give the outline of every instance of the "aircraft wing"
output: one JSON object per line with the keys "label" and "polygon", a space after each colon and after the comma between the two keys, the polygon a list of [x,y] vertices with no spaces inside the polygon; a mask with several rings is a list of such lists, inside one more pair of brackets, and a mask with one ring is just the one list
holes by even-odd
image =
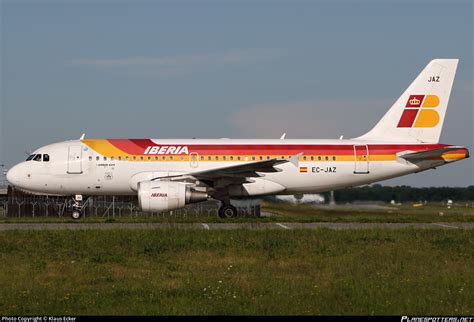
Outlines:
{"label": "aircraft wing", "polygon": [[439,158],[445,153],[452,151],[463,149],[465,149],[465,147],[459,146],[449,146],[447,147],[441,148],[428,150],[419,152],[409,152],[400,156],[400,157],[409,161],[416,160],[422,160],[426,159]]}
{"label": "aircraft wing", "polygon": [[154,178],[151,180],[161,180],[165,179],[173,181],[199,181],[203,182],[207,185],[215,187],[219,186],[223,186],[231,184],[240,184],[250,182],[248,178],[257,177],[262,177],[266,173],[280,172],[281,170],[274,167],[278,165],[290,162],[298,166],[298,161],[301,154],[297,154],[289,159],[274,159],[252,162],[225,167],[223,167],[189,173],[175,176],[159,177]]}

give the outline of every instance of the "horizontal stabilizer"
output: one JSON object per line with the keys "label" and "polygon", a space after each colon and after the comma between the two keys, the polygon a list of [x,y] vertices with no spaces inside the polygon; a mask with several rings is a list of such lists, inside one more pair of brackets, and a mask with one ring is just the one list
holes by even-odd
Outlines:
{"label": "horizontal stabilizer", "polygon": [[462,149],[465,149],[465,147],[459,146],[449,146],[447,147],[429,150],[418,152],[409,152],[399,156],[407,160],[419,160],[433,158],[440,157],[444,154],[448,152],[454,151]]}

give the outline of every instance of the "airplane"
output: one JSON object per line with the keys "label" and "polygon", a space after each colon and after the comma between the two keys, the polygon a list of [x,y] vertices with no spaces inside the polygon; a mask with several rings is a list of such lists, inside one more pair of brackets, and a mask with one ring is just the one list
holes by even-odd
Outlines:
{"label": "airplane", "polygon": [[364,135],[351,139],[328,140],[306,139],[269,139],[87,139],[83,136],[78,140],[65,141],[44,146],[35,151],[23,162],[16,165],[7,172],[7,180],[18,189],[37,194],[72,196],[74,202],[71,217],[79,220],[83,214],[84,196],[105,195],[137,195],[139,208],[145,212],[163,212],[184,207],[188,204],[214,199],[222,202],[217,214],[223,218],[237,217],[237,210],[230,200],[244,198],[254,198],[266,195],[292,195],[321,192],[366,184],[423,171],[470,157],[467,147],[438,143],[459,59],[433,59],[421,72],[374,127]]}

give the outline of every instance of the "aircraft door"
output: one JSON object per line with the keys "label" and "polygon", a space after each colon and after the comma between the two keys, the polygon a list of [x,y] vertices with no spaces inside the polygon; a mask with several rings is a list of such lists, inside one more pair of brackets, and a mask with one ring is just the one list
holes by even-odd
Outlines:
{"label": "aircraft door", "polygon": [[354,145],[354,155],[355,163],[354,174],[368,174],[369,172],[369,159],[368,146],[366,145]]}
{"label": "aircraft door", "polygon": [[82,172],[82,146],[81,146],[75,145],[77,146],[69,146],[68,151],[68,168],[67,173],[70,174],[81,174]]}
{"label": "aircraft door", "polygon": [[197,168],[199,164],[199,154],[196,152],[191,152],[189,156],[190,156],[190,166],[193,168]]}

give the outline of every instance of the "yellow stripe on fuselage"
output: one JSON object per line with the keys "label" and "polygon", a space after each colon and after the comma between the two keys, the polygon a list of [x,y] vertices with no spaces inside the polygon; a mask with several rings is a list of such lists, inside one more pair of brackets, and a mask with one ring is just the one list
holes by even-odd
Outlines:
{"label": "yellow stripe on fuselage", "polygon": [[123,156],[121,157],[132,156],[117,148],[105,139],[93,139],[89,140],[85,139],[81,142],[87,145],[87,146],[103,156],[108,157],[114,157]]}

